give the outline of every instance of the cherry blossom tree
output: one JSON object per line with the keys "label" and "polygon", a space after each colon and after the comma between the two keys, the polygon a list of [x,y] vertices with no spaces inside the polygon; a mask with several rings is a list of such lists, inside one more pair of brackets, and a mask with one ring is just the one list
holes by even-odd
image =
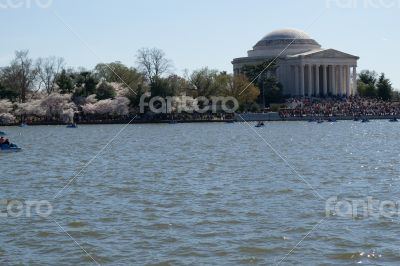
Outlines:
{"label": "cherry blossom tree", "polygon": [[13,104],[8,100],[0,100],[0,113],[9,113],[11,112],[13,108]]}

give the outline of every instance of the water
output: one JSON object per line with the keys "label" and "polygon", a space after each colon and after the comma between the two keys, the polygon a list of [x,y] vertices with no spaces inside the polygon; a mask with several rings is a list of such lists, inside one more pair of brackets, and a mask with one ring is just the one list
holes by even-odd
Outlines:
{"label": "water", "polygon": [[[399,200],[400,179],[398,139],[400,124],[378,121],[363,124],[349,121],[336,123],[278,122],[268,123],[263,129],[241,123],[225,124],[129,125],[57,198],[53,199],[75,174],[81,170],[121,129],[122,125],[81,126],[77,129],[67,129],[62,126],[47,126],[5,129],[14,142],[25,149],[21,154],[0,154],[0,200],[49,200],[54,208],[48,219],[37,215],[0,218],[0,265],[97,265],[78,245],[79,243],[100,265],[276,265],[282,260],[281,265],[397,265],[400,258],[399,217],[385,218],[362,217],[354,219],[336,216],[326,217],[324,199],[331,197],[365,199],[369,196],[381,200]],[[0,209],[4,215],[6,206],[2,205]],[[279,154],[272,152],[268,142]]]}

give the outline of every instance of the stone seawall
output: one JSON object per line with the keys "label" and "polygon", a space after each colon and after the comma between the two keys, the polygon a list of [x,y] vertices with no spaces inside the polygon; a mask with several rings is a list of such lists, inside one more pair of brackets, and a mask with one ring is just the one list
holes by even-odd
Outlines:
{"label": "stone seawall", "polygon": [[242,121],[282,121],[282,119],[277,112],[272,112],[268,113],[252,113],[236,114],[235,116],[235,120],[239,122]]}

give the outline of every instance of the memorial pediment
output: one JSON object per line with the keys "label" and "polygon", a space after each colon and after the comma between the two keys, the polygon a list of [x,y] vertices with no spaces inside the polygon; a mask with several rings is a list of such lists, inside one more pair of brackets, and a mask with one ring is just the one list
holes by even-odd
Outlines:
{"label": "memorial pediment", "polygon": [[328,50],[317,51],[319,52],[311,53],[303,56],[306,58],[351,58],[358,59],[358,57],[353,55],[342,52],[337,50],[331,49],[326,49]]}

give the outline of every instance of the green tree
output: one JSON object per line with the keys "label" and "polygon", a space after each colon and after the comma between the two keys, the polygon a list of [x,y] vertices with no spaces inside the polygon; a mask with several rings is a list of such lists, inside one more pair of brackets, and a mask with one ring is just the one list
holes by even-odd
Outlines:
{"label": "green tree", "polygon": [[370,84],[365,84],[361,82],[358,85],[358,91],[360,96],[365,97],[371,97],[373,98],[377,96],[377,90],[375,86],[376,85]]}
{"label": "green tree", "polygon": [[98,83],[98,81],[92,73],[88,71],[81,71],[75,78],[76,85],[77,87],[75,91],[75,96],[81,96],[86,97],[88,96],[96,93],[96,87]]}
{"label": "green tree", "polygon": [[268,77],[275,74],[277,70],[277,66],[276,62],[271,59],[257,65],[245,65],[241,68],[240,72],[245,75],[248,79],[248,80],[252,82],[257,86],[261,85]]}
{"label": "green tree", "polygon": [[282,85],[278,82],[276,77],[274,76],[270,76],[272,77],[267,78],[264,83],[263,86],[264,86],[263,90],[264,90],[265,103],[268,105],[272,103],[282,103],[284,99],[283,96],[282,89]]}
{"label": "green tree", "polygon": [[116,96],[116,92],[114,88],[109,84],[107,82],[103,81],[104,82],[101,82],[97,88],[96,93],[96,98],[99,100],[101,100],[113,98]]}
{"label": "green tree", "polygon": [[112,62],[114,63],[102,64],[98,64],[95,68],[95,74],[96,78],[100,80],[102,79],[108,82],[114,82],[119,84],[123,87],[126,88],[126,92],[125,96],[130,100],[130,106],[133,107],[138,105],[140,101],[140,96],[149,91],[149,88],[145,81],[145,76],[136,69],[128,67],[120,62]]}
{"label": "green tree", "polygon": [[0,99],[7,99],[11,101],[15,101],[18,97],[19,95],[16,91],[12,90],[9,89],[5,87],[1,84],[0,85]]}
{"label": "green tree", "polygon": [[98,80],[104,79],[108,82],[113,82],[122,84],[124,87],[128,87],[132,85],[132,83],[134,87],[138,81],[143,82],[144,76],[140,73],[134,68],[130,68],[122,63],[117,61],[118,62],[114,62],[106,64],[98,64],[95,68],[95,75]]}
{"label": "green tree", "polygon": [[368,70],[364,70],[360,72],[358,76],[359,76],[359,80],[363,83],[369,85],[376,85],[377,79],[378,74],[374,71]]}
{"label": "green tree", "polygon": [[194,87],[195,97],[202,96],[206,97],[215,96],[219,95],[222,88],[221,83],[221,79],[217,70],[210,69],[206,68],[201,68],[203,69],[196,70],[191,74],[189,80],[193,87]]}
{"label": "green tree", "polygon": [[65,94],[72,93],[74,89],[74,84],[71,75],[67,74],[66,70],[64,68],[58,76],[57,75],[56,83],[58,87],[61,94]]}
{"label": "green tree", "polygon": [[151,96],[153,97],[158,96],[163,97],[172,96],[171,93],[171,88],[169,83],[167,79],[161,78],[156,78],[152,83],[151,81],[150,88]]}
{"label": "green tree", "polygon": [[393,90],[392,85],[389,79],[386,78],[384,73],[383,72],[380,76],[376,86],[377,88],[377,93],[378,97],[379,97],[386,101],[390,100],[392,96],[392,92]]}
{"label": "green tree", "polygon": [[358,94],[363,97],[376,97],[378,93],[377,92],[376,84],[377,80],[377,72],[368,70],[364,70],[360,72],[358,76],[357,87]]}
{"label": "green tree", "polygon": [[257,65],[246,65],[241,68],[240,72],[244,74],[248,79],[250,81],[260,89],[260,95],[258,99],[259,104],[265,107],[267,104],[275,102],[281,102],[283,98],[282,91],[282,85],[277,82],[276,74],[278,66],[277,66],[276,62],[271,59]]}

